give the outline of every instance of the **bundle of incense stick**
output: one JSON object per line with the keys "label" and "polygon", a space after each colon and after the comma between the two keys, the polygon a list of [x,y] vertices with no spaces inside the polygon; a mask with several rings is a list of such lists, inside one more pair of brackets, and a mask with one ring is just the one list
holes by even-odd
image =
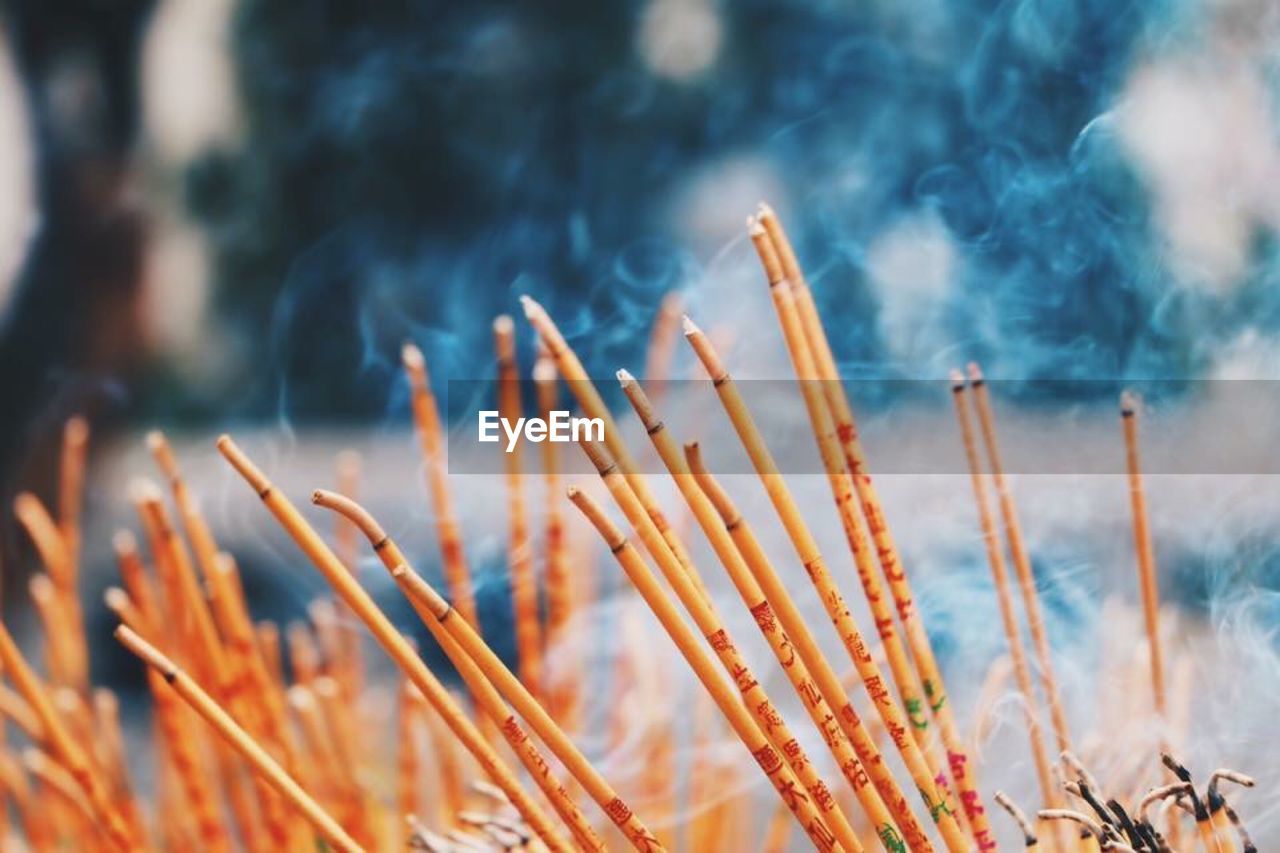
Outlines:
{"label": "bundle of incense stick", "polygon": [[[1182,617],[1161,606],[1140,460],[1137,399],[1125,394],[1122,415],[1142,616],[1130,604],[1108,603],[1107,624],[1144,627],[1145,643],[1116,640],[1096,683],[1109,708],[1096,728],[1073,737],[1011,480],[1002,468],[992,396],[978,367],[952,375],[953,403],[1008,653],[990,668],[965,733],[915,597],[923,579],[905,562],[889,527],[816,301],[776,212],[763,205],[748,226],[831,493],[815,506],[792,491],[718,347],[686,316],[684,334],[731,428],[682,441],[664,418],[682,301],[671,294],[657,308],[644,381],[621,369],[616,376],[647,440],[633,447],[550,314],[527,296],[522,303],[537,343],[533,402],[545,418],[560,405],[561,379],[584,414],[604,421],[603,441],[542,448],[540,482],[527,477],[519,453],[506,456],[504,525],[458,518],[444,432],[423,353],[408,344],[402,353],[419,447],[404,452],[424,466],[439,555],[409,555],[359,501],[364,494],[388,503],[350,450],[336,457],[337,487],[310,495],[334,519],[310,520],[252,457],[225,435],[216,448],[331,590],[285,626],[261,620],[232,555],[223,550],[164,434],[146,440],[167,489],[140,478],[127,496],[137,513],[137,531],[119,530],[112,541],[121,579],[103,598],[119,625],[114,636],[144,666],[150,725],[122,731],[122,698],[90,677],[90,634],[79,587],[89,426],[79,417],[67,423],[55,502],[22,492],[13,509],[42,567],[27,586],[38,622],[40,668],[1,623],[0,746],[3,845],[38,850],[513,850],[991,850],[999,831],[1046,850],[1256,850],[1233,798],[1254,779],[1228,768],[1193,775],[1175,756],[1187,739],[1193,682],[1186,652],[1164,642]],[[988,791],[977,761],[997,699],[1010,691],[1020,704],[1038,790]],[[505,537],[513,605],[503,619],[480,614],[471,569],[471,538]],[[749,517],[739,505],[740,486],[710,472],[701,448],[714,440],[740,443],[776,518]],[[512,421],[524,414],[515,323],[506,315],[494,321],[497,409]],[[612,646],[590,619],[597,582],[611,573],[625,613]],[[365,564],[379,564],[420,625],[396,625],[366,588]],[[823,553],[813,528],[824,511],[840,522],[847,553]],[[808,584],[820,597],[835,636],[796,603]],[[411,637],[420,628],[451,666],[432,668]],[[395,666],[389,682],[368,666],[367,636]],[[571,480],[559,467],[581,453],[599,479]],[[656,641],[689,668],[684,681],[657,664]],[[510,623],[516,654],[510,665],[489,644]],[[768,549],[756,530],[779,522],[790,548]],[[597,647],[610,648],[607,688],[588,667]],[[629,748],[639,754],[640,772],[622,773],[612,756]],[[850,601],[865,599],[874,633],[866,634]],[[748,660],[741,637],[767,646],[769,656]],[[639,456],[660,461],[662,476],[642,472]],[[722,571],[735,595],[712,596]],[[657,497],[672,486],[679,502],[664,508]],[[682,781],[676,756],[694,749]],[[788,698],[801,708],[793,717],[779,707]]]}

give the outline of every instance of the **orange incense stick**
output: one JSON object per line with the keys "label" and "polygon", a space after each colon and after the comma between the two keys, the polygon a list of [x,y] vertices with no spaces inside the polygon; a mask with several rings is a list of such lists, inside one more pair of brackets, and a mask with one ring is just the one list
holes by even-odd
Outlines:
{"label": "orange incense stick", "polygon": [[[837,439],[837,430],[831,416],[835,409],[822,394],[822,385],[839,381],[819,377],[810,344],[803,331],[792,286],[785,274],[769,232],[758,221],[750,220],[750,236],[767,274],[772,299],[799,384],[836,507],[881,644],[901,701],[910,719],[912,736],[920,747],[941,790],[945,794],[946,777],[941,759],[935,753],[937,743],[931,736],[928,705],[932,706],[932,696],[926,696],[896,628],[893,605],[877,575],[855,503],[856,487]],[[914,599],[894,596],[902,622],[917,620]]]}
{"label": "orange incense stick", "polygon": [[1008,580],[1008,574],[990,506],[979,459],[976,439],[966,399],[964,375],[958,371],[952,373],[953,400],[960,429],[984,543],[1018,688],[1022,696],[1032,754],[1045,805],[1052,808],[1059,804],[1058,787],[1054,782],[1050,760],[1043,740],[1036,708],[1037,703]]}
{"label": "orange incense stick", "polygon": [[[682,565],[688,567],[690,560],[679,538],[671,527],[626,447],[616,423],[582,364],[544,308],[528,296],[522,296],[521,300],[526,316],[555,362],[559,371],[585,414],[603,421],[605,443],[611,455],[647,513]],[[704,598],[708,596],[696,572],[690,572],[690,578]]]}
{"label": "orange incense stick", "polygon": [[[805,620],[755,535],[753,529],[723,487],[706,469],[697,443],[687,443],[684,449],[687,464],[699,487],[714,507],[752,574],[756,578],[797,655],[807,669],[814,683],[803,692],[806,706],[821,698],[828,711],[818,726],[868,817],[881,844],[891,851],[906,841],[912,849],[929,850],[932,846],[892,776],[885,767],[875,738],[854,712],[842,681],[821,651]],[[895,819],[901,823],[903,835],[899,835],[893,824]],[[868,774],[868,767],[877,769]]]}
{"label": "orange incense stick", "polygon": [[[750,752],[815,846],[822,851],[846,849],[853,853],[863,850],[855,839],[853,848],[841,848],[809,798],[800,787],[799,781],[749,714],[742,701],[719,673],[710,657],[701,647],[695,634],[686,624],[636,549],[608,518],[601,507],[578,489],[570,486],[569,497],[600,533],[621,567],[653,612],[744,745]],[[638,500],[632,495],[628,503],[639,509]],[[613,480],[626,486],[619,476],[612,476]]]}
{"label": "orange incense stick", "polygon": [[648,392],[654,400],[660,399],[665,392],[680,335],[680,319],[683,313],[683,299],[678,291],[671,291],[664,295],[653,323],[645,359],[644,380]]}
{"label": "orange incense stick", "polygon": [[89,433],[88,422],[82,416],[72,416],[66,423],[63,431],[62,452],[59,473],[58,506],[58,526],[64,540],[72,569],[73,578],[78,573],[81,539],[80,519],[84,501],[84,489]]}
{"label": "orange incense stick", "polygon": [[[686,317],[685,336],[710,376],[722,403],[811,581],[815,586],[868,693],[890,734],[949,850],[968,850],[969,843],[943,797],[919,746],[909,733],[910,721],[893,697],[852,614],[832,578],[814,538],[731,377],[704,334]],[[883,787],[880,792],[896,815],[899,811]],[[888,771],[874,766],[867,768],[874,774]]]}
{"label": "orange incense stick", "polygon": [[1167,721],[1165,684],[1159,622],[1159,598],[1156,566],[1147,513],[1138,440],[1138,412],[1135,397],[1126,391],[1121,398],[1121,415],[1126,451],[1126,464],[1130,490],[1132,521],[1139,573],[1139,583],[1149,648],[1151,678],[1155,708],[1162,721]]}
{"label": "orange incense stick", "polygon": [[[560,463],[558,443],[545,440],[542,444],[542,465],[546,489],[544,499],[545,505],[544,538],[547,615],[545,638],[545,650],[563,661],[569,659],[574,652],[566,641],[568,628],[573,612],[573,593],[569,572],[562,507],[563,492],[560,485]],[[539,353],[532,372],[540,416],[550,423],[551,413],[558,405],[558,376],[553,359],[543,349]],[[551,708],[569,731],[575,731],[578,726],[576,692],[577,666],[562,665],[557,668],[563,675],[554,694],[547,696]]]}
{"label": "orange incense stick", "polygon": [[[548,766],[502,700],[511,704],[609,817],[629,809],[519,680],[510,672],[465,620],[448,619],[453,609],[411,569],[397,544],[362,506],[344,496],[318,489],[313,495],[313,502],[348,517],[365,535],[384,564],[388,568],[432,634],[486,709],[520,756],[532,759],[525,763],[535,781],[545,789],[554,806],[564,806],[564,816],[575,834],[597,848],[603,847],[563,787],[552,777]],[[652,836],[635,817],[619,825],[639,850]]]}
{"label": "orange incense stick", "polygon": [[425,361],[420,350],[412,344],[405,344],[402,350],[402,361],[410,382],[412,411],[421,446],[442,559],[451,599],[462,616],[478,630],[482,629],[476,611],[471,577],[461,539],[459,524],[454,514],[448,482],[443,445],[443,432],[435,398],[429,383]]}
{"label": "orange incense stick", "polygon": [[218,439],[218,449],[257,494],[281,525],[309,558],[348,606],[368,627],[383,648],[420,690],[485,772],[501,788],[531,827],[548,846],[564,850],[564,844],[545,813],[530,797],[479,731],[366,592],[346,570],[340,561],[282,492],[275,488],[262,472],[226,435]]}
{"label": "orange incense stick", "polygon": [[1017,574],[1040,674],[1041,684],[1048,702],[1058,751],[1071,750],[1069,731],[1052,665],[1052,654],[1045,627],[1034,576],[1022,533],[1015,505],[1004,473],[995,430],[994,417],[987,386],[981,371],[975,363],[969,363],[968,372],[974,392],[975,404],[996,489],[1009,547]]}
{"label": "orange incense stick", "polygon": [[[779,626],[771,605],[743,558],[716,510],[694,479],[685,460],[666,426],[657,416],[647,395],[631,374],[622,369],[617,374],[623,389],[658,453],[744,602],[764,635],[788,679],[802,700],[814,723],[830,742],[850,784],[868,796],[868,814],[881,832],[896,833],[885,806],[871,786],[866,785],[864,772],[851,746],[835,725],[833,712],[816,687],[805,663],[797,657],[793,643],[785,629]],[[856,836],[831,795],[806,759],[803,767],[791,766],[821,808],[827,822],[842,844],[848,846]],[[780,734],[770,738],[786,755],[796,753],[796,748]],[[699,608],[708,616],[715,616],[709,608]]]}
{"label": "orange incense stick", "polygon": [[[514,616],[514,629],[520,678],[533,694],[539,694],[541,689],[542,657],[537,587],[524,493],[523,458],[520,442],[516,442],[504,456],[508,498],[509,559]],[[499,416],[514,424],[523,417],[523,407],[515,349],[514,324],[510,316],[502,315],[495,319],[493,326],[498,375],[497,382]]]}
{"label": "orange incense stick", "polygon": [[49,747],[85,793],[96,818],[103,826],[111,843],[118,849],[125,851],[137,849],[142,840],[133,838],[124,820],[110,799],[108,788],[82,748],[72,737],[55,709],[46,689],[21,653],[5,625],[0,621],[0,665],[39,720]]}
{"label": "orange incense stick", "polygon": [[[874,575],[865,548],[857,548],[861,533],[853,519],[845,520],[852,486],[875,547],[877,558],[892,595],[927,703],[948,754],[947,762],[974,839],[983,850],[994,846],[989,818],[983,805],[965,743],[956,723],[932,645],[914,602],[914,594],[902,564],[868,468],[851,407],[813,297],[780,220],[767,205],[762,205],[757,226],[766,232],[767,240],[752,234],[774,290],[774,299],[807,402],[818,386],[827,402],[828,417],[819,414],[815,429],[820,443],[832,443],[822,454],[825,463],[830,459],[836,500],[856,562],[862,553],[859,571],[879,631],[883,630],[887,599],[880,592],[878,582],[867,588],[865,579]],[[910,713],[913,702],[919,702],[915,679],[910,676],[900,641],[891,630],[883,645],[903,703]],[[928,721],[921,708],[921,714],[912,713],[913,729],[936,775],[940,769],[926,745],[926,730],[918,724]],[[843,450],[844,472],[836,460]],[[811,412],[823,407],[810,405]]]}
{"label": "orange incense stick", "polygon": [[188,675],[156,648],[126,626],[119,626],[115,632],[116,639],[162,677],[172,689],[263,777],[304,816],[326,842],[339,850],[353,853],[363,850],[328,813],[323,810],[275,761],[272,757],[235,722],[233,718]]}
{"label": "orange incense stick", "polygon": [[38,497],[24,492],[16,496],[14,502],[14,514],[29,536],[56,589],[57,601],[55,608],[65,619],[62,629],[66,635],[64,641],[60,643],[66,667],[65,682],[87,696],[89,680],[87,647],[85,641],[82,609],[77,589],[78,577],[76,562],[57,524]]}

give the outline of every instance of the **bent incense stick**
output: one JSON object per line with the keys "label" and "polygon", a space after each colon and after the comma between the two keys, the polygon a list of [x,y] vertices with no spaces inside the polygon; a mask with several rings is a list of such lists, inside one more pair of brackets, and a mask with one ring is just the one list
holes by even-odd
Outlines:
{"label": "bent incense stick", "polygon": [[[821,851],[841,850],[810,799],[801,788],[798,780],[754,721],[733,689],[728,685],[647,566],[637,550],[605,514],[602,508],[577,488],[569,487],[569,498],[600,533],[617,561],[695,673],[743,744],[749,751],[814,845]],[[850,853],[857,853],[863,849],[857,844]],[[639,509],[638,502],[632,495],[632,500]]]}
{"label": "bent incense stick", "polygon": [[[777,216],[768,205],[761,204],[757,223],[767,232],[768,241],[752,240],[761,249],[773,248],[770,280],[785,279],[790,286],[783,289],[794,296],[796,322],[783,324],[790,334],[792,352],[809,352],[812,376],[819,381],[858,502],[873,542],[882,573],[889,584],[925,696],[947,752],[948,768],[957,788],[965,817],[979,848],[993,845],[989,819],[978,791],[978,785],[967,748],[955,720],[941,672],[929,638],[914,602],[914,595],[869,470],[850,403],[817,307],[793,248]],[[899,688],[914,681],[905,675],[897,680]]]}
{"label": "bent incense stick", "polygon": [[[833,744],[838,762],[846,768],[849,783],[875,797],[869,804],[868,814],[880,833],[892,838],[896,832],[881,801],[870,786],[863,785],[862,769],[849,743],[838,730],[828,733],[828,727],[834,727],[834,714],[815,686],[805,664],[798,659],[786,631],[778,625],[771,606],[743,558],[716,510],[694,479],[685,460],[665,424],[656,415],[648,397],[633,376],[623,369],[618,374],[620,383],[656,450],[747,607],[818,729]],[[824,817],[844,845],[849,846],[855,835],[827,790],[806,758],[801,767],[792,766],[805,786],[823,807]],[[782,743],[774,742],[787,755],[797,751],[788,747],[789,738]]]}
{"label": "bent incense stick", "polygon": [[[506,667],[465,620],[450,620],[454,609],[411,569],[403,552],[366,509],[343,495],[316,489],[312,502],[346,516],[359,528],[434,636],[470,685],[475,682],[488,710],[498,716],[493,720],[504,733],[510,729],[519,735],[512,746],[528,741],[515,718],[506,709],[505,699],[519,713],[608,816],[625,812],[633,815],[629,821],[619,825],[641,851],[653,836],[520,681]],[[603,847],[565,790],[551,776],[545,761],[535,750],[530,773],[540,785],[548,784],[551,803],[566,802],[570,828],[599,848]]]}
{"label": "bent incense stick", "polygon": [[308,557],[347,605],[366,625],[386,652],[414,683],[444,720],[446,724],[491,779],[501,788],[528,823],[550,847],[563,844],[545,812],[532,800],[480,732],[366,592],[345,569],[341,562],[282,492],[275,488],[262,472],[234,443],[228,435],[218,439],[217,448],[263,502],[279,523]]}
{"label": "bent incense stick", "polygon": [[954,816],[938,792],[936,781],[917,743],[908,733],[910,722],[892,695],[878,666],[873,659],[861,631],[829,573],[824,559],[798,505],[792,496],[728,372],[704,334],[686,316],[685,321],[686,338],[706,368],[721,401],[786,531],[799,560],[815,587],[862,681],[864,688],[882,719],[948,849],[954,852],[969,849],[969,843]]}

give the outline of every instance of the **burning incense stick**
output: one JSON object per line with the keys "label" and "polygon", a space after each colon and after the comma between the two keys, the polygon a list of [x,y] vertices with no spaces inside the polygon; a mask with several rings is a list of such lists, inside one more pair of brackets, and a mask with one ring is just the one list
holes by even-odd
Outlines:
{"label": "burning incense stick", "polygon": [[425,361],[420,350],[412,344],[405,344],[402,350],[402,361],[409,379],[413,417],[420,441],[442,559],[451,599],[463,617],[477,630],[481,629],[475,604],[473,587],[465,553],[461,541],[460,527],[454,513],[448,481],[443,445],[443,432],[434,395],[429,384]]}
{"label": "burning incense stick", "polygon": [[115,635],[122,644],[160,674],[173,690],[197,713],[291,804],[301,812],[326,842],[343,851],[362,851],[361,847],[260,747],[205,691],[161,652],[127,627],[121,626],[116,629]]}
{"label": "burning incense stick", "polygon": [[[764,262],[782,325],[811,414],[821,450],[824,441],[833,443],[832,432],[843,452],[844,466],[831,459],[829,470],[836,478],[832,485],[856,562],[859,554],[855,537],[862,538],[855,522],[844,520],[850,484],[857,496],[883,575],[889,584],[926,700],[947,752],[948,766],[974,839],[983,850],[993,845],[989,820],[979,794],[977,780],[963,738],[958,729],[932,645],[915,605],[913,593],[867,466],[854,415],[814,299],[782,224],[770,207],[762,203],[756,227],[766,233],[752,236]],[[915,680],[909,673],[899,639],[884,626],[884,616],[874,612],[886,598],[863,580],[903,704],[911,713]],[[927,718],[912,712],[913,731],[929,759],[932,755],[919,724]],[[826,401],[826,416],[807,400],[818,385]],[[859,565],[860,578],[875,577],[872,571]],[[824,462],[837,455],[833,447],[823,451]]]}
{"label": "burning incense stick", "polygon": [[110,800],[106,785],[81,747],[71,735],[55,709],[47,690],[21,653],[5,625],[0,621],[0,666],[26,701],[39,721],[49,747],[86,795],[98,823],[103,826],[110,841],[117,849],[124,851],[135,849],[133,839],[124,820]]}
{"label": "burning incense stick", "polygon": [[[817,848],[826,851],[837,849],[835,840],[808,796],[800,789],[799,782],[748,713],[742,702],[719,674],[715,666],[633,546],[604,513],[603,509],[577,488],[569,487],[569,498],[598,530],[623,570],[646,602],[732,727]],[[863,849],[856,841],[850,853],[857,853]],[[631,503],[638,509],[638,500],[632,496]]]}
{"label": "burning incense stick", "polygon": [[953,400],[967,462],[985,548],[992,575],[1001,617],[1019,691],[1022,698],[1031,750],[1044,802],[1052,808],[1059,803],[1058,790],[1052,776],[1051,764],[1042,736],[1036,707],[1037,703],[1008,580],[1008,574],[988,499],[972,423],[967,404],[964,374],[954,370],[951,376]]}
{"label": "burning incense stick", "polygon": [[[698,486],[711,502],[752,574],[760,585],[777,619],[815,684],[803,690],[806,707],[825,706],[831,716],[823,716],[819,727],[883,846],[892,850],[905,839],[915,849],[929,849],[931,844],[908,807],[900,790],[890,794],[891,805],[887,808],[875,784],[867,785],[871,777],[865,767],[882,767],[882,758],[873,737],[851,709],[844,685],[819,648],[804,619],[757,539],[752,528],[724,489],[706,469],[697,443],[689,443],[684,446],[686,462]],[[892,819],[904,814],[902,836],[895,831]],[[896,782],[888,775],[888,782],[896,790]]]}
{"label": "burning incense stick", "polygon": [[1139,583],[1149,648],[1151,679],[1155,708],[1163,723],[1167,721],[1167,712],[1162,649],[1159,627],[1159,598],[1156,566],[1147,513],[1138,442],[1138,414],[1135,396],[1126,391],[1121,397],[1121,415],[1126,451],[1126,464],[1130,490],[1133,529],[1139,574]]}
{"label": "burning incense stick", "polygon": [[1216,837],[1213,830],[1212,821],[1204,801],[1196,795],[1191,774],[1187,768],[1176,760],[1170,753],[1166,752],[1161,755],[1162,762],[1179,780],[1191,788],[1187,798],[1192,804],[1198,834],[1207,853],[1218,853],[1219,849]]}
{"label": "burning incense stick", "polygon": [[[586,416],[600,419],[604,424],[605,443],[611,455],[647,513],[683,566],[689,566],[690,560],[682,544],[671,527],[621,438],[617,425],[574,351],[570,348],[553,321],[542,306],[528,296],[522,296],[521,300],[526,316],[555,362],[558,369]],[[696,573],[691,572],[690,577],[702,596],[707,597],[706,591]]]}
{"label": "burning incense stick", "polygon": [[[786,675],[802,700],[814,723],[836,750],[836,757],[841,766],[849,765],[849,784],[860,787],[861,766],[847,741],[835,731],[828,733],[827,728],[834,725],[834,714],[815,686],[804,662],[797,659],[792,641],[785,630],[778,625],[771,606],[711,502],[699,487],[669,431],[654,412],[650,400],[631,374],[622,369],[617,374],[621,385],[657,451],[748,609],[755,619]],[[791,767],[823,809],[825,819],[842,844],[848,847],[855,834],[835,805],[835,801],[806,759],[801,767]],[[868,812],[879,832],[896,833],[882,802],[876,797]],[[804,754],[784,736],[781,745],[776,737],[770,737],[784,754]],[[715,616],[709,608],[698,608],[707,617]],[[704,634],[713,626],[698,624]],[[870,786],[862,786],[870,795],[875,793]]]}
{"label": "burning incense stick", "polygon": [[970,362],[968,372],[974,393],[974,399],[1007,538],[1018,579],[1040,673],[1041,685],[1047,699],[1058,751],[1071,749],[1069,730],[1053,670],[1052,657],[1030,560],[1023,537],[1016,509],[1001,460],[988,388],[978,364]]}
{"label": "burning incense stick", "polygon": [[723,405],[785,528],[800,561],[818,592],[867,691],[886,727],[894,735],[894,743],[950,851],[967,850],[969,845],[956,819],[937,790],[937,784],[919,747],[908,733],[910,722],[891,694],[848,607],[831,577],[813,536],[725,367],[703,333],[686,316],[685,321],[686,337],[710,376]]}
{"label": "burning incense stick", "polygon": [[[838,443],[830,409],[821,391],[809,344],[804,337],[791,288],[767,231],[760,223],[751,220],[750,235],[767,274],[771,295],[782,329],[832,494],[851,554],[901,701],[910,719],[912,736],[923,755],[942,797],[946,797],[946,776],[941,759],[935,753],[937,744],[930,735],[928,703],[895,625],[893,607],[876,573],[854,502],[855,486]],[[915,619],[913,598],[899,598],[897,589],[895,596],[899,614],[905,623]],[[990,832],[984,817],[979,847],[990,846]],[[965,800],[976,802],[976,790]],[[917,651],[917,660],[923,660],[921,652]]]}
{"label": "burning incense stick", "polygon": [[387,653],[414,683],[485,772],[502,789],[534,831],[550,846],[563,850],[563,844],[548,817],[532,800],[479,731],[392,624],[293,505],[234,443],[228,435],[218,440],[218,449],[245,480],[357,617],[366,624]]}
{"label": "burning incense stick", "polygon": [[[326,490],[315,490],[312,502],[344,515],[360,529],[455,667],[526,766],[537,784],[544,786],[550,801],[562,813],[573,832],[595,849],[603,847],[565,790],[552,778],[547,764],[504,703],[509,701],[576,779],[609,816],[631,810],[622,803],[614,791],[520,682],[503,664],[465,620],[450,620],[453,608],[408,567],[407,558],[395,542],[363,507],[346,497]],[[639,849],[652,837],[636,817],[620,826]]]}
{"label": "burning incense stick", "polygon": [[[509,559],[514,616],[514,627],[520,678],[533,694],[540,694],[542,673],[542,647],[537,587],[526,511],[521,444],[517,441],[504,456],[508,497]],[[523,415],[519,375],[515,352],[514,324],[510,316],[502,315],[495,319],[493,326],[498,374],[498,406],[500,417],[515,424]]]}
{"label": "burning incense stick", "polygon": [[994,795],[994,800],[1007,811],[1023,833],[1025,849],[1030,850],[1038,849],[1038,841],[1034,826],[1023,811],[1015,804],[1009,796],[1002,791],[997,791]]}

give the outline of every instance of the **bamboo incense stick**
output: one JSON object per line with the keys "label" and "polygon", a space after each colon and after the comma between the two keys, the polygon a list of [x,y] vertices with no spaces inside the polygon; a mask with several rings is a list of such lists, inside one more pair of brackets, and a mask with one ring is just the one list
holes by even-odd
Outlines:
{"label": "bamboo incense stick", "polygon": [[274,487],[264,474],[226,435],[218,440],[218,449],[257,494],[285,530],[304,552],[357,617],[366,624],[387,653],[410,678],[485,772],[504,792],[543,841],[555,849],[564,849],[564,844],[545,813],[528,795],[484,737],[365,591],[346,570],[340,561],[282,492]]}
{"label": "bamboo incense stick", "polygon": [[[514,628],[520,676],[526,687],[535,695],[540,694],[542,673],[542,646],[537,587],[524,493],[523,455],[520,442],[516,442],[504,455],[508,500],[509,562],[514,615]],[[514,324],[510,316],[501,314],[493,323],[493,329],[498,371],[497,386],[499,416],[514,424],[524,416],[518,367],[516,362]]]}
{"label": "bamboo incense stick", "polygon": [[[624,443],[616,423],[582,364],[544,308],[528,296],[522,296],[521,301],[526,316],[555,362],[558,370],[584,413],[603,422],[605,443],[611,455],[647,513],[682,565],[688,567],[691,561],[681,542],[662,511]],[[695,571],[690,573],[690,578],[705,599],[708,595]]]}
{"label": "bamboo incense stick", "polygon": [[1126,449],[1126,465],[1129,482],[1133,529],[1139,574],[1139,584],[1149,648],[1150,672],[1155,708],[1163,724],[1168,722],[1162,648],[1159,624],[1159,598],[1156,566],[1148,519],[1138,440],[1138,414],[1135,396],[1126,391],[1121,397],[1121,418]]}
{"label": "bamboo incense stick", "polygon": [[[580,490],[570,486],[569,498],[598,530],[623,570],[649,606],[746,748],[752,755],[815,846],[822,851],[841,849],[807,795],[801,790],[799,782],[749,714],[740,699],[720,675],[714,664],[635,549],[599,506]],[[856,841],[850,853],[857,853],[863,849]],[[638,509],[638,500],[632,495],[631,501]]]}
{"label": "bamboo incense stick", "polygon": [[1167,752],[1161,755],[1162,762],[1178,780],[1191,787],[1187,799],[1192,803],[1196,826],[1201,842],[1205,849],[1206,853],[1219,853],[1218,842],[1213,830],[1211,819],[1204,801],[1196,795],[1192,778],[1188,769]]}
{"label": "bamboo incense stick", "polygon": [[160,651],[129,628],[120,625],[115,632],[116,639],[162,677],[170,687],[287,800],[301,813],[327,843],[342,851],[363,851],[353,838],[298,785],[270,755],[239,726],[230,715],[184,671],[178,667]]}
{"label": "bamboo incense stick", "polygon": [[[797,657],[792,640],[779,624],[770,604],[712,503],[694,480],[688,465],[663,421],[658,418],[648,397],[630,372],[619,370],[618,375],[621,386],[675,483],[757,624],[818,729],[833,746],[838,763],[849,768],[847,777],[851,785],[859,787],[874,799],[868,803],[868,813],[880,834],[897,832],[873,787],[859,784],[865,780],[864,772],[851,746],[834,725],[834,714],[816,687],[805,663]],[[826,822],[843,846],[850,847],[856,836],[836,804],[835,800],[806,758],[801,766],[791,766],[822,811]],[[780,733],[769,738],[785,755],[802,754],[787,736]],[[707,617],[715,616],[710,608],[703,607],[698,609]],[[705,632],[713,625],[698,625]],[[828,727],[836,729],[828,735]]]}
{"label": "bamboo incense stick", "polygon": [[[716,510],[739,552],[757,581],[790,642],[812,678],[818,696],[805,689],[805,705],[815,704],[819,696],[828,709],[835,709],[831,717],[824,716],[819,728],[874,828],[879,842],[889,851],[906,842],[911,849],[931,849],[932,845],[907,805],[905,798],[891,774],[886,771],[875,739],[853,710],[841,680],[823,654],[794,601],[755,535],[753,529],[725,490],[704,466],[698,443],[692,441],[684,446],[686,463],[697,484]],[[902,825],[902,835],[898,834],[893,824],[895,818]],[[850,744],[855,754],[848,754]]]}
{"label": "bamboo incense stick", "polygon": [[1058,788],[1053,779],[1051,764],[1042,736],[1039,719],[1036,709],[1037,702],[1008,579],[1008,574],[988,498],[971,417],[968,407],[964,374],[954,370],[951,377],[954,407],[959,425],[984,543],[1001,618],[1019,692],[1022,698],[1031,751],[1044,803],[1050,808],[1059,806]]}
{"label": "bamboo incense stick", "polygon": [[[614,821],[637,849],[644,851],[654,837],[542,707],[521,680],[516,678],[465,620],[450,619],[453,608],[410,567],[398,545],[363,507],[343,495],[316,489],[312,502],[346,516],[361,530],[436,639],[469,685],[475,682],[479,696],[501,730],[518,734],[513,747],[529,740],[504,703],[509,702],[598,805]],[[602,843],[589,828],[565,790],[553,780],[545,761],[537,752],[529,770],[536,782],[549,785],[551,803],[566,802],[570,805],[571,828],[602,850]],[[625,815],[629,818],[618,824],[616,815]]]}
{"label": "bamboo incense stick", "polygon": [[[914,596],[867,465],[853,412],[817,307],[793,248],[775,212],[767,205],[761,205],[758,219],[775,251],[771,283],[781,271],[793,296],[800,332],[791,334],[795,349],[802,349],[798,344],[803,340],[810,355],[813,373],[824,394],[850,477],[884,576],[889,583],[930,711],[938,726],[947,754],[947,761],[969,827],[980,847],[992,844],[990,822],[978,792],[978,786],[963,738],[958,729],[932,645],[914,603]],[[905,675],[897,680],[899,688],[912,682]]]}
{"label": "bamboo incense stick", "polygon": [[[836,437],[836,428],[831,417],[833,409],[824,397],[812,354],[801,325],[791,285],[785,275],[772,240],[763,225],[753,219],[749,224],[749,233],[767,275],[771,295],[827,476],[833,499],[888,664],[901,701],[911,723],[910,732],[924,756],[941,796],[946,797],[946,775],[942,761],[935,753],[937,743],[931,735],[929,711],[925,707],[934,700],[932,693],[925,695],[895,625],[893,607],[876,573],[871,554],[863,534],[854,500],[856,488]],[[906,623],[916,619],[914,600],[900,588],[894,590],[899,617]],[[990,828],[986,826],[978,840],[981,848],[990,843]],[[976,797],[976,790],[965,789]],[[921,651],[917,649],[917,659],[921,659]]]}
{"label": "bamboo incense stick", "polygon": [[124,820],[111,802],[106,785],[79,744],[73,739],[57,713],[46,689],[19,650],[6,626],[0,621],[0,666],[39,719],[51,752],[69,772],[86,795],[97,821],[103,826],[112,845],[122,851],[132,850],[137,839],[133,839]]}
{"label": "bamboo incense stick", "polygon": [[799,559],[816,589],[870,697],[888,730],[949,850],[954,851],[968,850],[969,845],[957,821],[938,792],[936,782],[918,745],[908,733],[910,722],[893,697],[848,607],[831,577],[813,536],[725,367],[703,333],[686,316],[685,335],[710,376],[723,405],[785,528]]}
{"label": "bamboo incense stick", "polygon": [[1071,750],[1069,729],[1053,669],[1052,655],[1029,555],[1025,545],[1015,504],[1005,474],[1000,454],[988,386],[978,364],[970,362],[968,372],[979,422],[1009,546],[1020,588],[1040,675],[1041,685],[1048,703],[1058,751]]}
{"label": "bamboo incense stick", "polygon": [[437,535],[450,596],[462,616],[477,630],[481,630],[476,608],[471,576],[461,538],[460,527],[455,515],[449,487],[444,450],[443,432],[435,398],[430,386],[424,357],[416,346],[406,343],[402,349],[402,362],[409,379],[413,417],[421,446],[431,504],[435,516]]}

